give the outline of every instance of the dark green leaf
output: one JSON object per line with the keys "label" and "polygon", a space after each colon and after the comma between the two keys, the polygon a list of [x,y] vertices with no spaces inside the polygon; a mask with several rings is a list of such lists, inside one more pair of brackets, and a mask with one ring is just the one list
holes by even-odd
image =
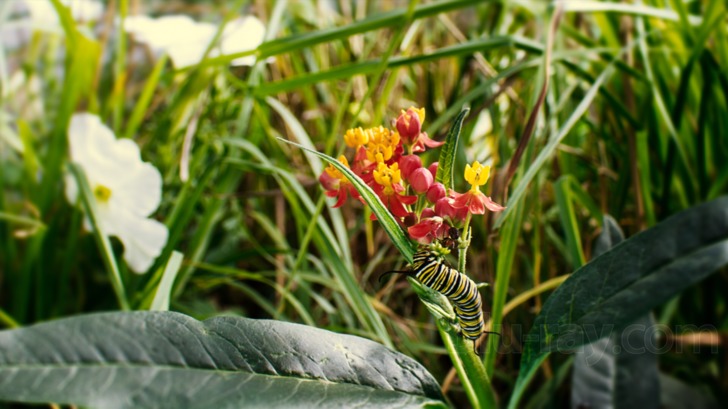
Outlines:
{"label": "dark green leaf", "polygon": [[[656,349],[655,323],[650,313],[630,324],[625,330],[593,343],[585,345],[577,350],[574,356],[574,364],[572,388],[572,408],[595,407],[638,407],[646,409],[659,407],[659,385]],[[604,216],[603,231],[594,244],[594,257],[598,256],[606,252],[624,239],[623,234],[616,221],[609,216]]]}
{"label": "dark green leaf", "polygon": [[518,380],[509,407],[516,407],[528,381],[549,352],[570,350],[601,338],[600,334],[608,328],[619,330],[691,285],[701,280],[728,263],[728,195],[682,212],[623,242],[579,269],[550,296],[527,337]]}
{"label": "dark green leaf", "polygon": [[438,384],[426,370],[413,360],[369,340],[290,323],[230,317],[219,317],[201,322],[181,314],[169,312],[115,312],[74,317],[14,330],[0,332],[0,400],[35,403],[48,402],[107,408],[163,407],[210,408],[252,406],[345,407],[366,402],[367,406],[390,407],[421,407],[426,404],[440,405],[442,397]]}
{"label": "dark green leaf", "polygon": [[668,409],[717,409],[721,407],[706,387],[692,386],[668,375],[661,373],[659,377],[661,387],[660,400],[663,408]]}
{"label": "dark green leaf", "polygon": [[441,149],[438,168],[436,176],[436,181],[442,183],[448,189],[454,189],[454,167],[456,159],[458,142],[462,127],[462,124],[470,109],[466,107],[462,109],[452,124],[448,133],[445,143]]}

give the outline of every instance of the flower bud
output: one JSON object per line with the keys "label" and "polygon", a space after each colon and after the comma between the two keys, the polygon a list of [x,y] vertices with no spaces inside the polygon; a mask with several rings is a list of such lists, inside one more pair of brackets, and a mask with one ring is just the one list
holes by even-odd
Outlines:
{"label": "flower bud", "polygon": [[416,169],[422,168],[421,160],[418,156],[414,155],[405,155],[400,158],[399,163],[399,169],[400,167],[402,177],[409,182],[412,174]]}
{"label": "flower bud", "polygon": [[415,192],[419,194],[422,194],[428,191],[428,190],[433,183],[433,178],[431,173],[427,169],[423,168],[419,168],[414,171],[411,175],[410,180],[410,184]]}
{"label": "flower bud", "polygon": [[446,196],[446,189],[442,183],[436,182],[429,187],[427,191],[426,196],[427,200],[431,203],[436,203],[440,199]]}
{"label": "flower bud", "polygon": [[418,138],[421,131],[421,123],[422,121],[416,109],[410,107],[407,111],[403,111],[397,119],[395,123],[397,130],[405,144],[411,144]]}
{"label": "flower bud", "polygon": [[434,177],[436,177],[439,164],[439,162],[433,162],[428,168],[428,169]]}

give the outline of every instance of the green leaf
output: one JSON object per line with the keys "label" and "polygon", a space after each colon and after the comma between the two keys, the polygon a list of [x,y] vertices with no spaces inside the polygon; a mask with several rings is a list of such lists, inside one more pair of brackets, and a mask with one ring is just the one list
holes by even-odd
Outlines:
{"label": "green leaf", "polygon": [[[391,69],[429,62],[451,57],[468,55],[490,49],[513,46],[531,52],[541,51],[538,45],[529,40],[515,36],[495,36],[486,38],[469,41],[451,46],[443,47],[434,51],[412,56],[398,56],[390,58],[386,63],[386,68]],[[376,73],[380,68],[382,62],[379,58],[371,60],[360,61],[334,67],[328,70],[307,73],[276,81],[261,84],[252,90],[253,94],[257,96],[264,96],[292,90],[301,87],[314,84],[318,84],[324,81],[332,81],[340,79],[348,79],[355,75],[367,75]]]}
{"label": "green leaf", "polygon": [[[658,366],[656,351],[657,341],[655,334],[655,321],[648,313],[631,324],[624,330],[578,349],[574,355],[574,365],[571,397],[572,407],[626,407],[655,408],[659,407],[659,392],[660,388]],[[596,258],[624,240],[623,234],[616,221],[609,216],[604,216],[603,231],[595,241],[593,254]]]}
{"label": "green leaf", "polygon": [[456,160],[458,142],[462,127],[462,124],[470,109],[465,106],[455,119],[447,135],[445,143],[442,147],[439,158],[439,163],[435,181],[442,183],[448,189],[454,189],[454,168]]}
{"label": "green leaf", "polygon": [[165,311],[169,310],[170,299],[173,286],[183,260],[183,254],[177,251],[173,251],[167,262],[160,282],[158,286],[149,310],[158,311]]}
{"label": "green leaf", "polygon": [[30,403],[56,403],[105,408],[169,407],[201,408],[276,407],[288,406],[309,407],[347,407],[364,402],[373,407],[444,407],[442,394],[435,379],[414,360],[366,339],[290,323],[232,317],[218,317],[201,322],[179,313],[138,311],[91,314],[0,332],[0,400]]}
{"label": "green leaf", "polygon": [[540,364],[553,351],[571,350],[601,338],[598,334],[606,328],[618,330],[649,312],[652,308],[665,302],[689,286],[698,282],[728,263],[728,195],[700,205],[677,214],[621,243],[576,271],[548,299],[528,335],[521,361],[519,376],[509,406],[515,408],[528,382]]}
{"label": "green leaf", "polygon": [[693,386],[666,374],[659,373],[660,389],[660,400],[662,407],[678,409],[696,409],[700,408],[711,409],[718,409],[722,407],[716,400],[712,393],[705,387],[701,387],[697,385]]}
{"label": "green leaf", "polygon": [[380,199],[368,185],[352,171],[337,160],[329,156],[293,142],[280,138],[276,138],[282,141],[291,144],[316,155],[332,164],[335,168],[343,173],[354,186],[357,191],[376,216],[382,226],[391,239],[393,243],[410,264],[414,253],[411,242],[404,231],[391,213],[387,209]]}
{"label": "green leaf", "polygon": [[573,204],[574,198],[568,178],[572,177],[570,174],[560,177],[554,185],[554,192],[560,219],[566,236],[566,243],[568,251],[567,255],[571,262],[573,268],[577,268],[582,266],[585,262],[585,257],[582,249],[581,238],[578,222]]}

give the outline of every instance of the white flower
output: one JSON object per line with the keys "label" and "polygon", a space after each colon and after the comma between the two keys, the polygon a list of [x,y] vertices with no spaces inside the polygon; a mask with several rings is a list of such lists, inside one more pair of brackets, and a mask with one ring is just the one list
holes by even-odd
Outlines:
{"label": "white flower", "polygon": [[[111,130],[103,124],[97,116],[86,113],[73,115],[68,131],[71,161],[80,165],[84,170],[95,200],[99,226],[104,233],[118,237],[124,246],[124,258],[132,270],[138,273],[142,273],[148,270],[156,257],[158,257],[167,241],[168,233],[166,226],[156,220],[148,218],[160,204],[161,198],[162,179],[158,170],[150,163],[142,162],[138,146],[132,141],[128,139],[117,140]],[[78,187],[73,177],[66,177],[66,196],[70,203],[77,204]],[[89,220],[85,219],[85,227],[90,230]]]}
{"label": "white flower", "polygon": [[[214,38],[217,28],[214,24],[196,22],[186,15],[173,15],[160,17],[155,19],[144,15],[128,16],[124,22],[125,31],[134,36],[137,41],[147,44],[155,54],[160,55],[167,52],[175,67],[182,68],[197,64],[201,61],[205,51]],[[264,38],[265,28],[262,22],[254,17],[249,16],[231,21],[224,28],[219,45],[211,50],[210,57],[215,57],[221,55],[228,55],[255,49],[261,44]],[[234,66],[245,65],[251,65],[255,63],[255,56],[251,55],[234,59],[230,64]]]}
{"label": "white flower", "polygon": [[[10,1],[8,10],[2,15],[4,10],[0,7],[0,17],[14,16],[0,23],[0,38],[5,46],[11,49],[24,45],[29,41],[33,32],[38,31],[57,34],[64,33],[56,10],[50,0],[21,0]],[[74,21],[79,23],[95,21],[100,19],[104,11],[104,5],[98,0],[60,0],[61,4],[68,9]]]}
{"label": "white flower", "polygon": [[[60,0],[61,4],[69,9],[72,17],[76,22],[94,21],[98,20],[103,14],[103,4],[98,0]],[[37,24],[39,28],[43,29],[43,25],[60,25],[59,19],[55,8],[50,0],[26,0],[25,5],[32,17],[33,21]]]}

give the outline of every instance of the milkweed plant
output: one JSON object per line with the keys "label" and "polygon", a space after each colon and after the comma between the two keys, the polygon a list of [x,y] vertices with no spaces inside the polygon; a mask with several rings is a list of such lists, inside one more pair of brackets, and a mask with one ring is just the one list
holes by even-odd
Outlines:
{"label": "milkweed plant", "polygon": [[[468,109],[463,110],[448,133],[448,140],[439,142],[430,138],[422,126],[426,116],[424,108],[409,107],[393,121],[393,127],[351,128],[344,133],[344,141],[351,154],[341,155],[320,174],[319,180],[327,196],[337,199],[332,207],[341,207],[348,199],[376,206],[376,202],[364,200],[364,185],[374,193],[399,228],[406,230],[408,237],[420,249],[409,269],[416,272],[416,277],[428,276],[428,285],[410,275],[410,281],[427,307],[437,319],[440,330],[455,366],[472,401],[494,402],[490,389],[482,387],[488,383],[481,361],[469,353],[462,338],[473,340],[471,351],[476,355],[482,328],[481,302],[474,283],[465,274],[467,254],[471,239],[471,223],[473,216],[482,215],[487,211],[498,212],[506,209],[481,191],[490,178],[491,167],[476,160],[464,167],[463,177],[470,187],[466,192],[458,192],[454,187],[451,175],[455,166],[454,156],[461,125]],[[420,155],[430,149],[438,148],[449,143],[451,148],[441,152],[440,159],[445,162],[442,170],[439,161],[425,163]],[[454,246],[458,248],[458,269],[450,268],[443,259]],[[472,328],[463,327],[469,322],[474,323]],[[350,176],[346,176],[342,167],[350,171]],[[357,185],[351,180],[352,176],[360,181]],[[385,229],[392,230],[394,226],[385,224]],[[374,211],[370,219],[377,218]]]}

